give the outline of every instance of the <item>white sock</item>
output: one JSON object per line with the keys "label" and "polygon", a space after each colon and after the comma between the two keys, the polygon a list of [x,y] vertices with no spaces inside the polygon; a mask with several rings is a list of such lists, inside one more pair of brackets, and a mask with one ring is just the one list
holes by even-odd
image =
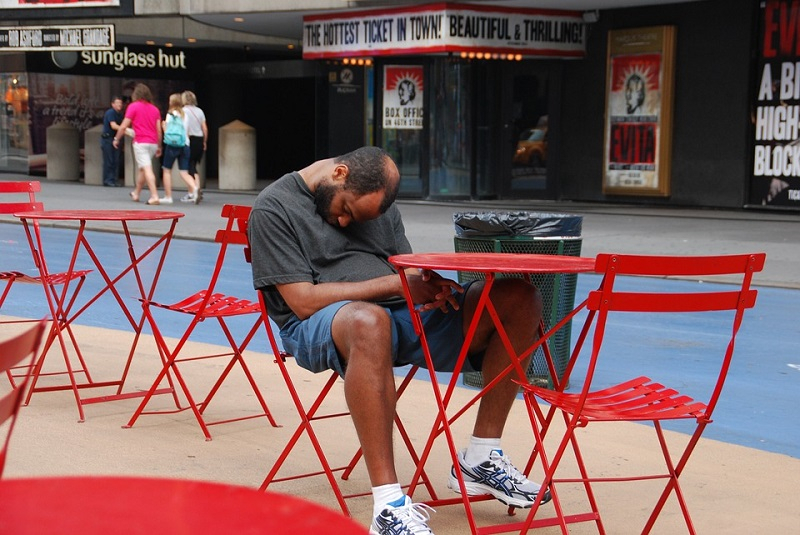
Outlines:
{"label": "white sock", "polygon": [[500,438],[482,438],[471,436],[469,445],[467,448],[465,455],[465,462],[470,466],[476,466],[489,459],[489,456],[492,450],[501,450]]}
{"label": "white sock", "polygon": [[372,491],[374,503],[373,510],[373,517],[378,516],[388,503],[393,502],[405,496],[399,483],[392,483],[374,487],[372,487]]}

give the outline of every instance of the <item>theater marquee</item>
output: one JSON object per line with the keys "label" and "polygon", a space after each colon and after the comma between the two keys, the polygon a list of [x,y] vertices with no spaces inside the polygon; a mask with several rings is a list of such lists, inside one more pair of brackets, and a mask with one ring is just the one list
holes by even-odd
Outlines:
{"label": "theater marquee", "polygon": [[666,196],[670,194],[672,110],[674,69],[675,29],[672,25],[613,31],[609,31],[606,93],[603,194]]}
{"label": "theater marquee", "polygon": [[500,6],[490,6],[439,3],[414,7],[329,13],[304,17],[303,59],[314,59],[369,56],[410,55],[473,52],[496,54],[547,57],[580,58],[585,56],[586,30],[581,13],[570,11],[504,8]]}

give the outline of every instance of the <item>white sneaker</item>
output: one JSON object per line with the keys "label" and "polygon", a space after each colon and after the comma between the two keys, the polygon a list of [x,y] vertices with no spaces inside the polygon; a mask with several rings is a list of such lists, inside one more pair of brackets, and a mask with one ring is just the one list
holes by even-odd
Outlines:
{"label": "white sneaker", "polygon": [[195,194],[190,193],[185,194],[180,200],[180,202],[185,203],[197,203]]}
{"label": "white sneaker", "polygon": [[434,535],[427,525],[430,515],[434,510],[425,504],[414,504],[408,496],[404,496],[395,502],[390,502],[372,522],[369,533],[373,535]]}
{"label": "white sneaker", "polygon": [[159,204],[173,204],[173,200],[172,197],[166,197],[166,196],[159,199]]}
{"label": "white sneaker", "polygon": [[[539,484],[529,480],[512,464],[507,456],[503,454],[502,450],[494,449],[488,459],[476,466],[470,466],[465,461],[466,449],[458,453],[459,467],[463,477],[467,494],[471,496],[490,494],[506,505],[522,508],[530,508],[536,500],[541,489]],[[459,494],[461,491],[455,470],[452,466],[449,480],[448,487]],[[546,490],[541,502],[542,505],[550,501],[552,495]]]}

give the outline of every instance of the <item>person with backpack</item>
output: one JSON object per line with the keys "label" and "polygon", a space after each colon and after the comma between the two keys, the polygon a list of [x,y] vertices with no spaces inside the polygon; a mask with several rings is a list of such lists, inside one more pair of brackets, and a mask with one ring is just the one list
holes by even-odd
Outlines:
{"label": "person with backpack", "polygon": [[164,138],[164,152],[162,160],[162,177],[165,196],[159,200],[159,204],[172,204],[171,169],[177,159],[181,177],[187,185],[189,192],[180,201],[197,204],[201,201],[194,178],[189,173],[189,148],[186,124],[186,117],[183,111],[182,99],[180,93],[174,93],[169,96],[169,107],[163,124]]}

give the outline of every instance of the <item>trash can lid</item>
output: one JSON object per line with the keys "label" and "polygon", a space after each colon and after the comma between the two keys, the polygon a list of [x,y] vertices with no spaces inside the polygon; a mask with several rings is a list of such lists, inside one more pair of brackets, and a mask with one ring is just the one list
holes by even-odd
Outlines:
{"label": "trash can lid", "polygon": [[582,216],[558,213],[546,213],[522,211],[488,211],[486,212],[457,212],[453,214],[456,235],[460,237],[507,237],[523,236],[540,237],[555,236],[580,237],[582,228]]}

